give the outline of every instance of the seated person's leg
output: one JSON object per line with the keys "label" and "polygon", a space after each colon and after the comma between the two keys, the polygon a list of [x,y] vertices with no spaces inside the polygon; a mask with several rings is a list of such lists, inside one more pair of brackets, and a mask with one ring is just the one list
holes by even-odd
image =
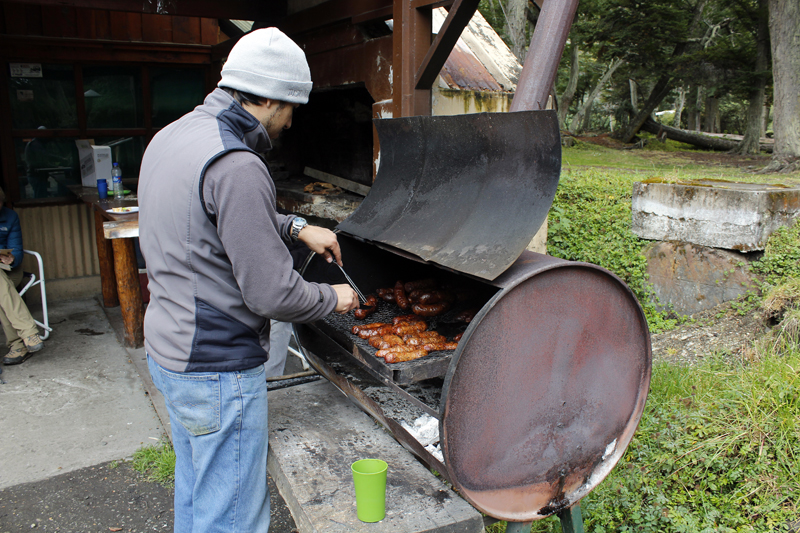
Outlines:
{"label": "seated person's leg", "polygon": [[43,343],[39,337],[37,327],[27,307],[16,289],[16,285],[22,277],[22,268],[17,268],[9,272],[0,269],[0,318],[6,338],[6,342],[10,349],[9,353],[3,359],[3,364],[18,364],[24,362],[33,353],[43,348]]}

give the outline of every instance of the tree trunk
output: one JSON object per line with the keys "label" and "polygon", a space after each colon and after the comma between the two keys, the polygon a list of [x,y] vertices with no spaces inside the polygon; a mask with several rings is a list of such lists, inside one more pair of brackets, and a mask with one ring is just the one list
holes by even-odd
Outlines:
{"label": "tree trunk", "polygon": [[705,122],[703,131],[709,133],[718,133],[719,111],[719,99],[712,96],[706,98],[705,113]]}
{"label": "tree trunk", "polygon": [[[659,103],[664,99],[671,89],[672,85],[672,78],[671,74],[665,74],[655,84],[643,108],[639,111],[621,136],[622,142],[629,143]],[[694,15],[688,31],[688,35],[693,35],[699,26],[702,20],[702,15],[708,0],[699,0],[694,9]],[[672,55],[674,57],[680,57],[686,49],[688,42],[681,42],[676,45]]]}
{"label": "tree trunk", "polygon": [[[738,146],[739,142],[721,138],[686,131],[660,124],[648,117],[642,126],[642,130],[652,133],[660,138],[663,135],[670,139],[680,142],[687,143],[702,148],[723,151],[730,151],[734,149]],[[770,151],[772,146],[763,144],[762,148],[766,151]]]}
{"label": "tree trunk", "polygon": [[630,143],[638,131],[649,117],[658,104],[664,99],[671,89],[672,79],[671,75],[664,75],[658,80],[649,97],[641,109],[627,127],[622,137],[623,143]]}
{"label": "tree trunk", "polygon": [[677,128],[681,128],[681,118],[685,102],[686,91],[684,86],[679,87],[679,98],[675,113],[673,119],[673,126]]}
{"label": "tree trunk", "polygon": [[521,63],[524,64],[527,42],[525,33],[527,21],[527,0],[507,0],[506,23],[506,31],[512,42],[511,50]]}
{"label": "tree trunk", "polygon": [[703,95],[704,91],[702,86],[698,86],[697,89],[696,98],[694,108],[694,128],[691,128],[695,131],[700,132],[702,124],[701,119],[702,115],[701,111],[702,109]]}
{"label": "tree trunk", "polygon": [[574,135],[582,123],[584,117],[595,99],[608,82],[613,74],[624,62],[622,59],[616,59],[609,67],[598,82],[586,100],[583,105],[573,117],[570,125],[569,132]]}
{"label": "tree trunk", "polygon": [[691,86],[688,92],[689,96],[687,106],[687,130],[692,131],[696,131],[697,119],[696,106],[697,108],[695,95],[697,90],[699,93],[699,86],[696,88]]}
{"label": "tree trunk", "polygon": [[560,105],[558,107],[559,126],[567,129],[566,118],[569,107],[572,103],[577,87],[580,72],[579,63],[579,47],[574,42],[571,46],[571,64],[569,78],[567,86],[564,92],[561,96],[559,100]]}
{"label": "tree trunk", "polygon": [[587,132],[585,131],[590,131],[591,125],[591,117],[594,105],[594,101],[590,101],[588,106],[585,113],[584,112],[584,117],[582,127],[582,131]]}
{"label": "tree trunk", "polygon": [[638,111],[639,107],[638,102],[638,92],[637,85],[635,81],[629,78],[629,87],[631,104],[634,116]]}
{"label": "tree trunk", "polygon": [[769,52],[768,37],[768,11],[767,0],[759,0],[756,60],[755,69],[757,80],[749,96],[749,105],[747,115],[747,123],[743,140],[734,151],[740,154],[755,154],[760,152],[760,140],[764,123],[763,117],[764,107],[766,79],[765,71],[768,67]]}
{"label": "tree trunk", "polygon": [[775,150],[770,170],[774,169],[800,166],[800,88],[800,2],[796,0],[769,0],[769,27],[772,56],[774,111],[773,128],[775,139]]}

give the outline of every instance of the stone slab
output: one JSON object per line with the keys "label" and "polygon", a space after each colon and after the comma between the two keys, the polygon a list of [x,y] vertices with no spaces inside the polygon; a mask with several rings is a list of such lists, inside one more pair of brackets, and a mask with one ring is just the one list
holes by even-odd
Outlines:
{"label": "stone slab", "polygon": [[[418,532],[479,533],[484,530],[481,514],[420,463],[387,432],[326,380],[269,392],[269,418],[270,446],[268,460],[269,471],[291,511],[300,533],[327,532],[413,533]],[[350,465],[362,458],[379,458],[388,462],[386,518],[378,523],[364,523],[357,520],[355,496]]]}
{"label": "stone slab", "polygon": [[646,253],[648,264],[647,271],[660,307],[665,308],[671,307],[677,314],[690,315],[735,299],[742,295],[753,286],[753,281],[747,270],[747,257],[741,253],[683,243],[662,242],[653,244]]}
{"label": "stone slab", "polygon": [[644,239],[663,241],[680,241],[705,246],[746,252],[764,249],[769,235],[781,226],[791,226],[800,214],[800,188],[777,185],[737,183],[708,180],[687,183],[638,182],[633,185],[632,202],[632,232]]}

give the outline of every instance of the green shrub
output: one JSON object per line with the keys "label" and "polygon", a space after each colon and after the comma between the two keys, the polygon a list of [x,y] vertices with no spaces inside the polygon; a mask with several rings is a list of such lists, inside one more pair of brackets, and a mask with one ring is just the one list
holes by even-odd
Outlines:
{"label": "green shrub", "polygon": [[559,185],[553,205],[549,214],[547,247],[550,255],[568,260],[592,263],[607,269],[619,276],[632,290],[644,309],[651,331],[657,332],[674,326],[676,320],[667,319],[666,314],[658,310],[652,302],[652,290],[647,281],[647,262],[644,251],[648,243],[631,233],[631,202],[633,175],[612,170],[587,169],[563,173]]}
{"label": "green shrub", "polygon": [[800,224],[794,224],[791,228],[781,227],[770,236],[762,258],[751,265],[753,271],[764,276],[766,282],[773,286],[777,285],[787,278],[800,278]]}
{"label": "green shrub", "polygon": [[781,356],[767,355],[755,363],[734,365],[718,357],[688,372],[678,366],[662,364],[655,367],[647,405],[637,433],[621,461],[604,482],[583,501],[587,532],[635,531],[650,532],[760,532],[786,530],[786,523],[799,517],[800,475],[797,468],[800,449],[800,372],[800,352]]}

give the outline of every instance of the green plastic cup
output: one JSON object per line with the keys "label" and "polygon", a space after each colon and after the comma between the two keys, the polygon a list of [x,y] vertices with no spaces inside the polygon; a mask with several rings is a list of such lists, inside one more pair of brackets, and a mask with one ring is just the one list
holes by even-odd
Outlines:
{"label": "green plastic cup", "polygon": [[355,488],[358,519],[364,522],[377,522],[385,518],[385,492],[388,466],[386,462],[378,459],[363,459],[353,463],[351,467]]}

